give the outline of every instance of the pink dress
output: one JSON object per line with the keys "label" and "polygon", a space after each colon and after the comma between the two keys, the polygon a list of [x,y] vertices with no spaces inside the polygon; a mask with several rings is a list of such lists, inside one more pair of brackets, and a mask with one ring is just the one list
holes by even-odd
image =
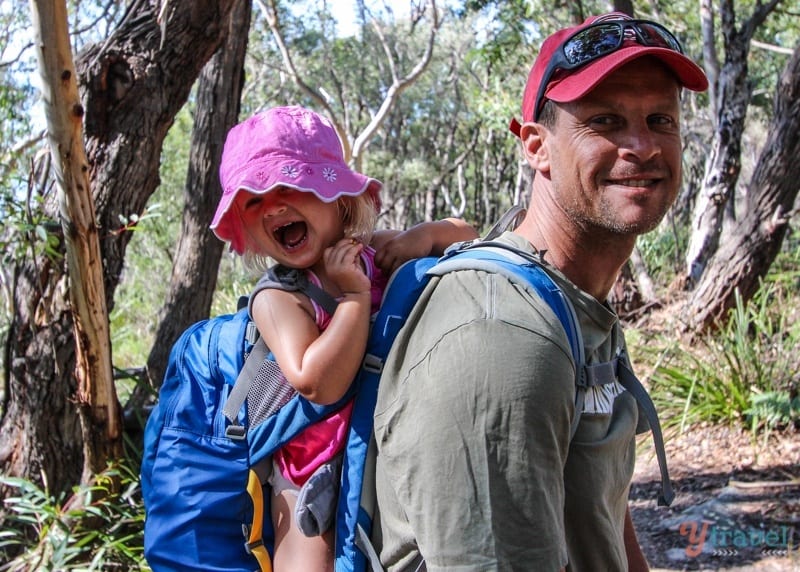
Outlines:
{"label": "pink dress", "polygon": [[[344,447],[353,404],[352,399],[346,406],[324,419],[307,428],[274,454],[273,459],[283,476],[298,487],[303,485],[319,466],[327,462],[337,455]],[[373,315],[378,311],[387,279],[374,262],[375,250],[366,246],[361,255],[366,272],[371,282],[371,302]],[[312,300],[315,313],[315,319],[320,331],[324,331],[333,317]],[[310,280],[318,286],[322,286],[319,280],[311,271],[306,271]]]}

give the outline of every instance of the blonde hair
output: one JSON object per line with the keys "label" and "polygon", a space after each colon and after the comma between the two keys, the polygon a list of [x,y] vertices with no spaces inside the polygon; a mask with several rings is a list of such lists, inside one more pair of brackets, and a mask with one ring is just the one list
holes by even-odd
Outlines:
{"label": "blonde hair", "polygon": [[[343,236],[353,238],[366,245],[370,244],[377,221],[378,216],[375,203],[369,192],[365,191],[355,196],[342,196],[335,201],[343,223]],[[256,272],[263,272],[268,268],[276,263],[272,258],[256,250],[248,232],[245,229],[244,236],[245,244],[242,256],[243,263],[247,269]],[[238,216],[238,207],[234,205],[237,210]]]}
{"label": "blonde hair", "polygon": [[337,202],[344,226],[344,236],[354,238],[364,244],[369,244],[371,240],[377,221],[378,216],[375,203],[371,195],[366,191],[356,196],[343,196],[338,199]]}

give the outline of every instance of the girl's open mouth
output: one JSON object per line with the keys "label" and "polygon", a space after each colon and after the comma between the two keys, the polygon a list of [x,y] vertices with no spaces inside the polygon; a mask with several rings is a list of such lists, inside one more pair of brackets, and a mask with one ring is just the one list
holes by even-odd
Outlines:
{"label": "girl's open mouth", "polygon": [[305,222],[300,221],[296,221],[284,225],[274,230],[273,235],[277,242],[289,250],[299,247],[307,238],[307,226]]}

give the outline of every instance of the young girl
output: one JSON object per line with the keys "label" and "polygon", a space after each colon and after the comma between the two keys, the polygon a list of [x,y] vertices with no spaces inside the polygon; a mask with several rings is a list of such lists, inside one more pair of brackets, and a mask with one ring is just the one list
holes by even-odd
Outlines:
{"label": "young girl", "polygon": [[[224,146],[220,170],[223,195],[211,226],[218,237],[231,243],[231,249],[253,261],[274,261],[280,266],[302,270],[309,280],[339,301],[332,316],[302,293],[257,287],[250,299],[251,316],[289,383],[303,396],[314,403],[331,404],[342,398],[359,369],[366,347],[370,316],[377,311],[388,275],[404,261],[416,257],[440,253],[453,242],[475,238],[475,230],[461,220],[450,219],[418,225],[406,231],[373,231],[379,207],[380,182],[351,170],[344,162],[340,140],[329,121],[302,107],[278,107],[257,114],[230,130]],[[274,570],[332,570],[333,556],[333,530],[316,537],[306,537],[295,524],[295,505],[299,489],[318,468],[342,450],[351,407],[346,408],[305,430],[273,455],[272,515],[275,532]]]}

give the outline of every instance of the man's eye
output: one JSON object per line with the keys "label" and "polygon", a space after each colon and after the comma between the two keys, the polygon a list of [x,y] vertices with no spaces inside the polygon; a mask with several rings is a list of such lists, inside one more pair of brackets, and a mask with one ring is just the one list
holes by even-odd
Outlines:
{"label": "man's eye", "polygon": [[608,126],[613,125],[618,122],[615,117],[611,115],[599,115],[591,118],[590,123],[595,125],[604,126]]}
{"label": "man's eye", "polygon": [[651,116],[648,119],[648,123],[652,129],[656,129],[662,132],[669,133],[674,133],[679,131],[680,126],[676,118],[669,115],[664,115],[660,114]]}
{"label": "man's eye", "polygon": [[649,122],[653,125],[657,125],[666,126],[674,124],[675,122],[671,117],[664,115],[649,116]]}

